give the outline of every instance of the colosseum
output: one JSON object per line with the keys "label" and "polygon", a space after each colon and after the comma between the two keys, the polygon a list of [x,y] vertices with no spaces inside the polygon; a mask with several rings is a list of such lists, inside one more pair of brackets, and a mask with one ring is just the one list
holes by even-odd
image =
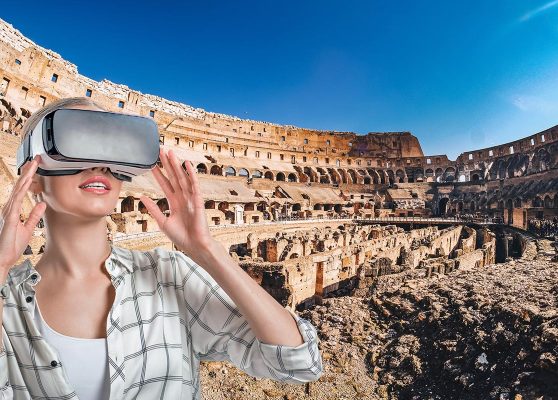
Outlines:
{"label": "colosseum", "polygon": [[[183,162],[191,162],[197,170],[204,198],[206,215],[213,236],[226,247],[242,268],[282,304],[302,312],[311,309],[320,330],[340,296],[371,299],[379,319],[394,314],[397,306],[378,295],[382,282],[411,274],[422,279],[419,287],[434,278],[452,280],[458,271],[480,271],[515,263],[554,251],[550,245],[541,250],[540,239],[554,237],[558,223],[558,125],[536,133],[527,133],[524,138],[492,147],[465,151],[452,161],[444,154],[425,155],[417,138],[410,132],[370,132],[364,135],[351,132],[325,131],[244,119],[208,111],[137,91],[107,80],[95,81],[79,74],[77,67],[54,52],[32,42],[7,22],[0,20],[0,183],[0,204],[4,204],[18,175],[15,160],[22,125],[32,112],[61,97],[88,96],[108,110],[148,116],[155,120],[160,130],[160,147],[173,150]],[[163,212],[168,210],[167,200],[150,173],[124,183],[118,205],[107,219],[107,235],[119,246],[141,249],[173,245],[157,226],[138,197],[145,195],[153,199]],[[381,384],[383,375],[372,366],[373,390],[363,398],[388,398],[395,391],[393,381]],[[44,248],[44,237],[40,226],[24,256],[37,261]],[[24,218],[35,203],[30,196],[24,200]],[[558,379],[555,358],[547,379]],[[346,398],[325,396],[331,388],[313,398]],[[390,354],[378,353],[377,364]],[[304,395],[311,398],[313,389],[308,386]],[[323,341],[335,334],[323,334]]]}

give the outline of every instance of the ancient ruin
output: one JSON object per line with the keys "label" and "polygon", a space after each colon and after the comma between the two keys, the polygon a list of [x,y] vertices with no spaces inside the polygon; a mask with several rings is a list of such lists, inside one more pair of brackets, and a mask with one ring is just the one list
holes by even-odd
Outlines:
{"label": "ancient ruin", "polygon": [[[418,139],[409,132],[371,132],[363,136],[352,132],[323,131],[242,119],[208,111],[133,90],[127,86],[104,80],[97,82],[79,74],[77,67],[52,51],[35,44],[8,23],[0,20],[0,204],[4,204],[17,176],[15,160],[22,125],[31,113],[52,101],[63,97],[88,96],[108,110],[152,117],[159,125],[161,147],[172,148],[183,162],[191,162],[197,170],[204,197],[207,217],[212,233],[250,275],[284,305],[297,309],[325,330],[331,320],[334,332],[321,331],[326,344],[348,329],[341,315],[332,321],[333,306],[345,294],[350,299],[361,299],[372,311],[365,313],[362,330],[378,329],[368,338],[351,336],[350,344],[364,343],[371,349],[348,357],[366,357],[362,374],[369,370],[370,387],[335,397],[332,387],[317,394],[307,385],[304,395],[310,398],[387,398],[398,393],[403,398],[423,398],[420,370],[426,368],[417,340],[419,322],[398,325],[391,317],[429,320],[431,312],[415,311],[415,307],[446,307],[447,301],[432,299],[424,306],[432,279],[440,279],[450,288],[453,277],[480,271],[536,258],[533,252],[552,265],[551,246],[535,244],[532,234],[552,238],[558,225],[558,126],[494,147],[465,151],[452,161],[445,155],[424,155]],[[143,194],[155,200],[163,212],[169,207],[156,181],[148,174],[124,183],[119,203],[107,220],[107,233],[116,245],[139,249],[173,245],[161,232],[138,197]],[[544,368],[550,379],[558,380],[555,350],[538,350],[547,357],[533,370]],[[40,229],[23,256],[36,260],[43,251],[44,237]],[[484,373],[495,356],[479,351],[471,355]],[[474,375],[454,371],[448,374],[465,388],[474,380]],[[556,344],[556,300],[546,310],[554,310],[554,328],[541,341]],[[502,390],[492,396],[521,394],[501,378]],[[398,359],[408,373],[389,371],[390,357]],[[273,387],[267,391],[279,391],[281,398],[298,398],[299,393]],[[530,380],[529,387],[536,396],[551,396]],[[441,345],[456,350],[456,339],[444,337]],[[238,384],[245,400],[251,384],[248,380]],[[35,203],[30,196],[24,200],[25,218]],[[530,309],[529,318],[542,322],[545,317]],[[379,343],[391,337],[398,341],[382,349]],[[527,358],[539,351],[523,346]],[[456,388],[444,398],[459,398]],[[216,372],[205,370],[207,380]],[[474,325],[477,313],[469,311]],[[558,283],[554,274],[554,294]],[[324,382],[336,381],[328,375]],[[412,291],[419,286],[420,296]],[[466,308],[469,300],[460,300]]]}

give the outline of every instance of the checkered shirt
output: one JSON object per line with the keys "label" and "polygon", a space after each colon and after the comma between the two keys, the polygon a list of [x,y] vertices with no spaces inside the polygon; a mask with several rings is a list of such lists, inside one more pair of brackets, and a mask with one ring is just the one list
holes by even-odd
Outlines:
{"label": "checkered shirt", "polygon": [[[112,250],[104,265],[116,290],[115,300],[107,318],[107,336],[110,383],[110,399],[201,399],[199,380],[199,361],[229,361],[251,376],[298,384],[317,380],[323,373],[322,359],[318,347],[319,340],[314,326],[287,308],[295,320],[305,342],[297,346],[274,345],[260,342],[233,301],[207,272],[182,252],[157,247],[149,251],[132,250],[111,245]],[[28,258],[27,259],[10,270],[7,280],[10,288],[10,297],[4,303],[2,336],[4,347],[0,352],[0,399],[79,399],[67,378],[63,362],[54,348],[42,338],[34,319],[35,286],[42,278]]]}

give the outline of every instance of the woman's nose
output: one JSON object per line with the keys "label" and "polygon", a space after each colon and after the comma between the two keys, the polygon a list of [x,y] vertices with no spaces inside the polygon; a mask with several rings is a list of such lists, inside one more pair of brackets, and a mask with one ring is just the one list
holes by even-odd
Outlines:
{"label": "woman's nose", "polygon": [[92,167],[91,170],[93,171],[97,171],[102,173],[106,173],[109,168],[105,166],[101,166],[103,167]]}

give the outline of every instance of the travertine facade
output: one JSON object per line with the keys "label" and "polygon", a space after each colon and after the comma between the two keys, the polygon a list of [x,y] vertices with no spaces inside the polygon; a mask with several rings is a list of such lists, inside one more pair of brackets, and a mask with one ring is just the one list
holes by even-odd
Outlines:
{"label": "travertine facade", "polygon": [[[530,220],[557,216],[558,203],[557,186],[558,127],[554,127],[512,143],[463,153],[454,161],[443,155],[424,155],[418,139],[408,132],[367,133],[321,131],[248,120],[207,111],[136,91],[125,86],[105,80],[97,82],[79,74],[77,68],[57,54],[33,43],[10,25],[0,20],[0,180],[1,184],[0,203],[4,204],[16,178],[15,156],[22,124],[31,113],[45,104],[63,97],[88,96],[108,110],[151,116],[159,125],[161,146],[174,149],[182,160],[189,160],[198,169],[208,221],[215,236],[235,254],[245,269],[280,300],[293,306],[319,300],[328,293],[343,287],[354,287],[360,280],[407,268],[424,268],[437,271],[487,265],[496,262],[498,238],[485,228],[457,225],[443,230],[433,226],[407,231],[393,226],[383,227],[358,224],[354,218],[452,216],[466,213],[471,219],[490,218],[524,229],[528,228]],[[114,240],[133,247],[170,245],[139,200],[142,193],[156,200],[162,211],[168,210],[168,204],[155,180],[147,174],[124,184],[120,203],[106,222]],[[41,250],[41,237],[36,237],[27,253],[37,257]],[[33,202],[29,197],[24,204],[26,213],[32,208]],[[286,219],[295,219],[299,222],[280,223]],[[513,242],[503,253],[508,254]]]}

